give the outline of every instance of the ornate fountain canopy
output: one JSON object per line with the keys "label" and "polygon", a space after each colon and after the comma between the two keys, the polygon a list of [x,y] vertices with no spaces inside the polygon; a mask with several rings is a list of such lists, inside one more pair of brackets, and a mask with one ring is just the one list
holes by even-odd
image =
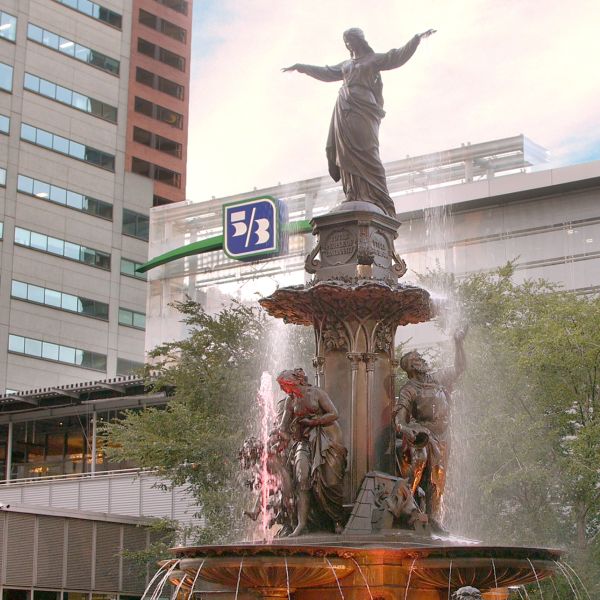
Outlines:
{"label": "ornate fountain canopy", "polygon": [[425,289],[405,284],[391,284],[381,281],[352,278],[340,278],[335,280],[318,281],[311,285],[292,286],[279,289],[270,296],[259,301],[269,314],[291,324],[311,325],[327,316],[334,315],[337,319],[344,320],[352,317],[362,319],[370,317],[386,321],[395,326],[420,323],[431,320],[433,311],[429,294]]}

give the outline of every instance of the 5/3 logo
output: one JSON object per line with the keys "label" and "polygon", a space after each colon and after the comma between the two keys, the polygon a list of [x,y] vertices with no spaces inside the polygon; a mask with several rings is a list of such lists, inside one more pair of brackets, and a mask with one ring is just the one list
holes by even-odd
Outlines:
{"label": "5/3 logo", "polygon": [[269,196],[265,196],[223,205],[224,252],[231,258],[241,259],[276,253],[279,249],[280,217],[279,204],[277,200]]}

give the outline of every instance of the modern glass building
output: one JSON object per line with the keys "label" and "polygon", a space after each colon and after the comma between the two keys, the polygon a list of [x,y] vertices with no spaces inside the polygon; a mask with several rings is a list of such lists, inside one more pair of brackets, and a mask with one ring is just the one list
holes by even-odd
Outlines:
{"label": "modern glass building", "polygon": [[147,259],[150,207],[184,199],[189,95],[192,1],[175,0],[0,0],[0,251],[3,257],[0,291],[0,392],[110,378],[128,373],[144,361],[146,280],[134,270]]}

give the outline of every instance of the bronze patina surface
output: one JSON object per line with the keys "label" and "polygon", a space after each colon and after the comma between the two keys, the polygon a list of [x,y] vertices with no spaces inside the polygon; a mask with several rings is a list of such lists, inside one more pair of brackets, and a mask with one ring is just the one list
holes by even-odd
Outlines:
{"label": "bronze patina surface", "polygon": [[263,298],[259,302],[272,316],[283,319],[286,323],[312,326],[331,317],[338,321],[352,318],[365,319],[370,317],[385,321],[391,326],[414,324],[428,321],[434,316],[428,292],[421,288],[405,284],[390,285],[386,282],[356,279],[348,281],[336,280],[320,281],[310,286],[292,286],[279,289],[267,298]]}

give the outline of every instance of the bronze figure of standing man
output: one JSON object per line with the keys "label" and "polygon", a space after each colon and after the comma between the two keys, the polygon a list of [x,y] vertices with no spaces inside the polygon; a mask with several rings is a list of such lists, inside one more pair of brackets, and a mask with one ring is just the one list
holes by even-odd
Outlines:
{"label": "bronze figure of standing man", "polygon": [[391,217],[396,216],[393,200],[389,196],[384,168],[379,155],[379,125],[384,116],[381,71],[398,68],[407,62],[415,52],[421,40],[433,34],[435,30],[431,29],[416,35],[403,47],[383,53],[375,53],[367,42],[362,29],[352,28],[343,33],[344,43],[350,52],[351,58],[333,66],[322,67],[296,63],[282,71],[298,71],[324,82],[343,81],[333,113],[326,148],[329,172],[334,181],[341,181],[347,201],[365,201],[375,204]]}

